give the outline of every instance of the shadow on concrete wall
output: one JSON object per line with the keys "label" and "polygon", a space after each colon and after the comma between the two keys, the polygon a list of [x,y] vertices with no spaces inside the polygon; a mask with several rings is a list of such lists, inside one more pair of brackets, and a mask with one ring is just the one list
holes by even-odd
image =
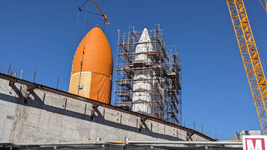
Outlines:
{"label": "shadow on concrete wall", "polygon": [[[162,139],[171,140],[181,140],[181,139],[167,135],[158,133],[155,133],[149,130],[147,124],[144,124],[145,128],[142,128],[141,132],[139,132],[139,128],[134,127],[115,122],[109,121],[110,120],[105,120],[104,116],[97,110],[96,109],[97,116],[94,116],[91,120],[91,116],[85,114],[86,110],[85,108],[84,113],[80,113],[68,110],[66,110],[66,105],[65,108],[60,108],[44,104],[45,97],[45,93],[44,92],[44,97],[40,98],[34,91],[30,94],[35,98],[33,100],[29,98],[26,104],[24,102],[24,97],[21,93],[21,86],[19,90],[16,86],[12,85],[12,89],[17,93],[18,97],[13,96],[1,93],[0,94],[0,100],[18,104],[21,105],[40,109],[59,114],[66,116],[73,117],[75,118],[93,122],[99,124],[101,124],[109,126],[127,131],[131,131],[137,133],[145,135]],[[55,102],[56,104],[56,100],[55,98]]]}

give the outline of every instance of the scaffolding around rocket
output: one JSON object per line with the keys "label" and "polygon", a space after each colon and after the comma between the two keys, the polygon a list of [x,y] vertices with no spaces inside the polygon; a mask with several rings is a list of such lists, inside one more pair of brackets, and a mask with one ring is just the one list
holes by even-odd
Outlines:
{"label": "scaffolding around rocket", "polygon": [[114,91],[115,91],[114,100],[116,106],[120,107],[161,119],[178,124],[181,124],[182,118],[182,110],[181,85],[182,81],[181,72],[181,60],[179,56],[177,46],[175,45],[171,46],[167,45],[160,25],[158,24],[151,31],[144,27],[143,31],[136,31],[134,26],[130,28],[128,33],[119,33],[117,54],[116,73]]}
{"label": "scaffolding around rocket", "polygon": [[[181,73],[181,62],[176,45],[171,46],[166,43],[162,30],[158,24],[151,30],[145,28],[141,31],[136,31],[134,27],[130,27],[130,31],[127,33],[119,33],[117,54],[116,73],[114,91],[114,104],[119,107],[129,110],[161,119],[172,123],[181,124],[182,120],[182,111],[181,84],[182,80]],[[111,103],[111,92],[113,63],[111,50],[107,39],[102,30],[98,27],[94,27],[83,39],[78,47],[74,57],[73,62],[69,91],[71,93],[109,104]]]}

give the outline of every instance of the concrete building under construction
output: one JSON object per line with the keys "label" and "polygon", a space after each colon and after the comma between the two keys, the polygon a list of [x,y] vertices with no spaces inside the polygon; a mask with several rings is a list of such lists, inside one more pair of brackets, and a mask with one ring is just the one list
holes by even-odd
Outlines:
{"label": "concrete building under construction", "polygon": [[115,94],[114,99],[115,105],[120,107],[151,116],[170,122],[178,124],[181,124],[182,114],[181,81],[181,60],[179,56],[177,46],[175,45],[167,45],[161,28],[159,24],[156,24],[153,29],[149,30],[145,28],[141,31],[135,30],[135,27],[130,27],[128,33],[119,33],[118,38],[118,44],[117,55],[115,87],[114,86]]}

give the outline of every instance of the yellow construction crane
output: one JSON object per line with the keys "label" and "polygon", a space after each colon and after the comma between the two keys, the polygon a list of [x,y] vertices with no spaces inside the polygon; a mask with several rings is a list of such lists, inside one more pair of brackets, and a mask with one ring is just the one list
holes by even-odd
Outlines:
{"label": "yellow construction crane", "polygon": [[92,0],[100,12],[104,20],[108,23],[105,24],[108,25],[110,24],[108,20],[107,21],[107,16],[103,13],[96,3],[95,0]]}
{"label": "yellow construction crane", "polygon": [[[93,2],[96,6],[101,14],[102,18],[106,21],[106,25],[109,25],[110,23],[107,19],[107,17],[101,10],[95,1],[96,0],[92,0]],[[80,8],[87,2],[89,2],[89,0],[88,0],[79,7],[77,8],[81,11],[85,11]],[[94,14],[99,15],[99,14],[94,13],[86,11],[86,12]]]}
{"label": "yellow construction crane", "polygon": [[226,0],[231,18],[236,37],[237,41],[240,51],[244,66],[254,101],[261,126],[263,135],[267,134],[267,115],[266,105],[267,99],[266,80],[262,65],[260,59],[259,54],[255,42],[251,28],[246,11],[243,0]]}

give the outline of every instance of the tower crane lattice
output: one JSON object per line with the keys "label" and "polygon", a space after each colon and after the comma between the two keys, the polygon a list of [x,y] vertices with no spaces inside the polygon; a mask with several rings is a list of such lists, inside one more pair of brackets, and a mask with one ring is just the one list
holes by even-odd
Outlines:
{"label": "tower crane lattice", "polygon": [[231,18],[237,41],[240,51],[244,66],[250,87],[253,99],[255,104],[263,135],[267,135],[267,112],[266,107],[267,99],[266,80],[262,65],[260,59],[259,55],[253,35],[251,28],[246,11],[243,0],[226,0]]}

